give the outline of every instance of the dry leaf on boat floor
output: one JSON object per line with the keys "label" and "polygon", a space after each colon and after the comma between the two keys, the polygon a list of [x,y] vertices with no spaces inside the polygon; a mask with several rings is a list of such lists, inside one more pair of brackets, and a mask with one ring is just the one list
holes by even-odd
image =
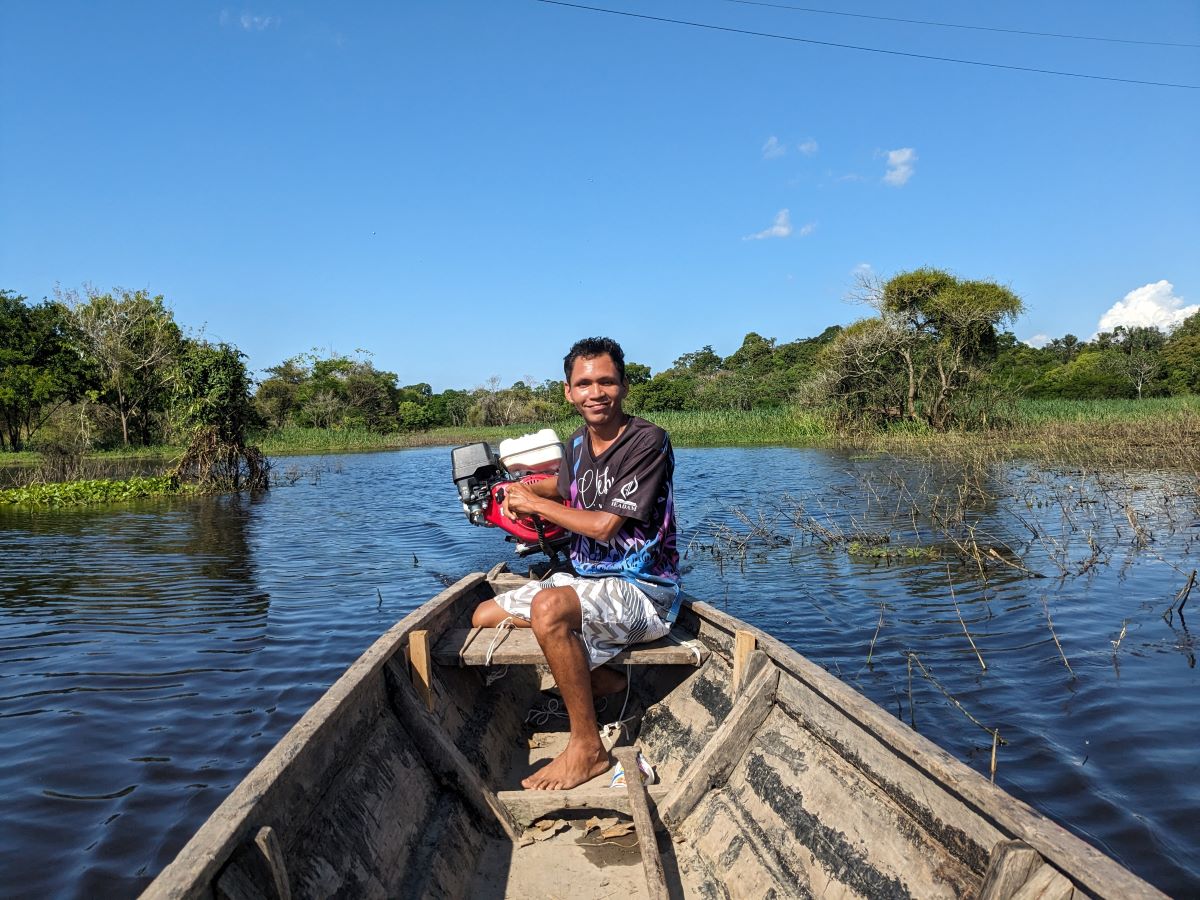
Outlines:
{"label": "dry leaf on boat floor", "polygon": [[606,840],[627,835],[635,831],[635,825],[631,822],[620,822],[603,829],[600,834],[601,840]]}
{"label": "dry leaf on boat floor", "polygon": [[594,830],[607,828],[618,823],[619,819],[616,817],[610,817],[602,818],[594,816],[585,822],[585,834],[591,833]]}
{"label": "dry leaf on boat floor", "polygon": [[518,845],[521,847],[528,846],[535,842],[545,841],[571,826],[568,821],[561,819],[542,819],[535,823],[523,833]]}

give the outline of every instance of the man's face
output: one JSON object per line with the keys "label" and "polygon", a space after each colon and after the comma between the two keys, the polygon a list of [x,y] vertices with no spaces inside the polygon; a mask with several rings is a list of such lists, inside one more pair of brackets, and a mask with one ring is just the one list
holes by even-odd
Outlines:
{"label": "man's face", "polygon": [[592,357],[580,357],[575,360],[569,382],[565,386],[565,398],[575,407],[589,426],[601,427],[615,420],[620,420],[622,413],[622,402],[628,391],[628,385],[621,380],[611,356],[606,353]]}

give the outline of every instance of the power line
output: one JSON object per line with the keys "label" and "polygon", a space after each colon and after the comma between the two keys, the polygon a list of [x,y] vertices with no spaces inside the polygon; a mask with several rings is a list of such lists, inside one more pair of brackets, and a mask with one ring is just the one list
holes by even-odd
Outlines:
{"label": "power line", "polygon": [[938,56],[840,43],[750,30],[636,13],[556,0],[535,0],[540,3],[650,21],[680,25],[709,30],[836,48],[933,61],[1065,77],[1150,86],[1196,90],[1200,90],[1200,85],[1143,80],[987,62]]}
{"label": "power line", "polygon": [[1014,29],[883,16],[806,7],[766,2],[762,0],[723,0],[728,3],[810,13],[891,22],[1031,36],[1087,41],[1118,43],[1151,46],[1190,48],[1200,48],[1200,44],[1194,43],[1143,40]]}

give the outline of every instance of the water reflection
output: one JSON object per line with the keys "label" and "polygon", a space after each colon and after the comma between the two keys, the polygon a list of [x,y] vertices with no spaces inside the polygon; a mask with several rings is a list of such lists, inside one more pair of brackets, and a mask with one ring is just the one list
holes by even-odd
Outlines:
{"label": "water reflection", "polygon": [[[850,458],[814,450],[679,450],[677,483],[689,590],[776,634],[981,771],[988,770],[992,739],[945,699],[938,685],[1009,742],[999,753],[998,781],[1174,894],[1200,890],[1196,742],[1200,708],[1193,639],[1180,615],[1161,616],[1194,564],[1200,529],[1195,484],[1167,473],[1091,473]],[[0,818],[6,830],[0,873],[8,895],[133,895],[165,864],[222,798],[376,635],[449,582],[512,554],[495,531],[471,527],[460,514],[444,448],[288,461],[298,477],[260,498],[143,501],[99,510],[0,511]],[[907,660],[915,652],[937,684],[917,670],[910,685]]]}

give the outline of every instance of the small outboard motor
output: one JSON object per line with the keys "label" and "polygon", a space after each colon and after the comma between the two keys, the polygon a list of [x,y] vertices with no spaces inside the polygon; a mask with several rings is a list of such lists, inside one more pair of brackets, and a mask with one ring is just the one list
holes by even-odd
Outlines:
{"label": "small outboard motor", "polygon": [[507,532],[506,539],[515,542],[518,555],[523,556],[540,550],[555,561],[570,539],[565,529],[534,516],[513,520],[503,515],[502,506],[507,485],[517,481],[532,482],[555,476],[563,455],[561,445],[552,431],[547,429],[535,434],[502,442],[500,456],[485,441],[451,449],[453,476],[466,517],[475,525],[498,527]]}

